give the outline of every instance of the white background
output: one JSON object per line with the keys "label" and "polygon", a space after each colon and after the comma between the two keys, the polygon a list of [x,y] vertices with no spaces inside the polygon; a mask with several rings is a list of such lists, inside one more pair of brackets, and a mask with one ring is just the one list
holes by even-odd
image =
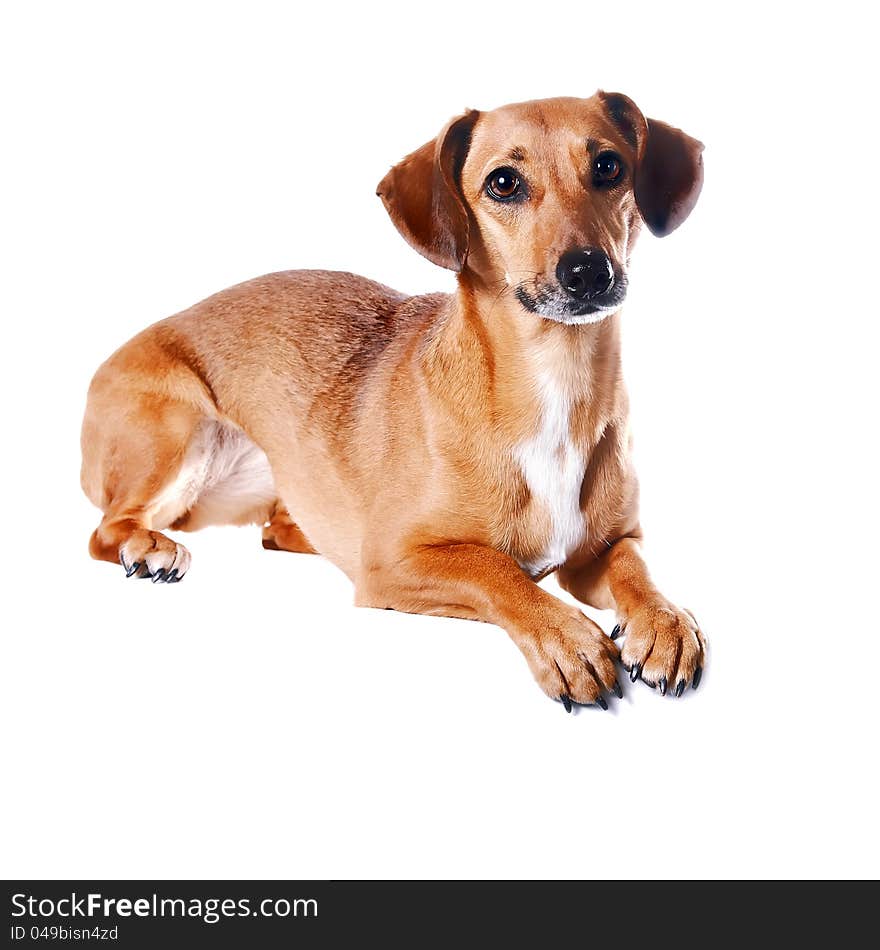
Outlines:
{"label": "white background", "polygon": [[[599,877],[874,876],[878,875],[876,481],[878,308],[876,296],[877,141],[873,33],[859,17],[864,4],[620,4],[481,2],[426,4],[5,4],[0,31],[2,83],[2,393],[5,410],[2,473],[2,875],[20,877]],[[151,586],[87,557],[86,542],[99,517],[78,489],[80,421],[90,374],[112,350],[146,325],[239,280],[289,266],[351,269],[413,293],[453,287],[453,277],[419,258],[398,236],[373,191],[389,165],[433,136],[453,113],[530,98],[592,94],[597,87],[629,93],[647,114],[679,125],[705,142],[706,189],[690,221],[663,242],[645,234],[635,256],[625,320],[625,366],[632,399],[649,563],[666,593],[695,611],[711,639],[711,661],[700,690],[676,702],[636,685],[605,715],[589,708],[569,717],[537,689],[514,645],[491,626],[353,609],[349,582],[324,560],[262,551],[258,529],[214,529],[187,537],[195,567],[181,586]]]}

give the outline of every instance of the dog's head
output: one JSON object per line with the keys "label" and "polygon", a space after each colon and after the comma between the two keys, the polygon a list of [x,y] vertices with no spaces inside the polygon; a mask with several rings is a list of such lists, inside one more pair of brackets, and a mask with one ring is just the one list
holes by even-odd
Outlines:
{"label": "dog's head", "polygon": [[694,207],[703,182],[702,144],[676,128],[644,116],[628,96],[600,91],[589,99],[559,98],[509,105],[490,112],[470,111],[450,122],[438,137],[402,160],[387,173],[377,190],[398,230],[414,248],[438,265],[471,275],[491,289],[509,288],[524,309],[562,323],[594,323],[619,308],[625,295],[628,257],[643,220],[655,235],[664,236],[679,226]]}

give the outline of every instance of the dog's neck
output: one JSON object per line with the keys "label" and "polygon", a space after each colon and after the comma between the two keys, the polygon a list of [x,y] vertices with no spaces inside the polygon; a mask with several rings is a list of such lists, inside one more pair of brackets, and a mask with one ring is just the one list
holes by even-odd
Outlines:
{"label": "dog's neck", "polygon": [[626,415],[626,400],[621,373],[619,312],[595,324],[564,325],[525,310],[514,296],[513,289],[505,284],[501,292],[466,273],[459,275],[459,290],[450,297],[423,353],[423,368],[431,385],[457,413],[489,417],[496,428],[509,428],[514,439],[523,433],[517,431],[540,423],[542,396],[551,390],[574,410],[575,437],[586,446],[595,442],[610,420]]}

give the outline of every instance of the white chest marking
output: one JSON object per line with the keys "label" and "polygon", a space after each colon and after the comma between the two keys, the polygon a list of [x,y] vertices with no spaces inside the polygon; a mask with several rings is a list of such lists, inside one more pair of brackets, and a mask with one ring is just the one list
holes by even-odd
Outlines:
{"label": "white chest marking", "polygon": [[580,494],[587,461],[570,439],[571,400],[567,392],[547,375],[540,377],[540,395],[542,411],[540,427],[532,438],[517,445],[514,453],[533,498],[550,516],[550,530],[544,549],[538,557],[520,563],[524,570],[535,575],[565,562],[569,554],[583,542],[586,531],[585,520],[580,508]]}

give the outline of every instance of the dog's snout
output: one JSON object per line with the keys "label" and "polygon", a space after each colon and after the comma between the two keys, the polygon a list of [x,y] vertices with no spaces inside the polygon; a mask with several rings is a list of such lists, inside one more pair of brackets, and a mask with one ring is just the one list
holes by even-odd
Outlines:
{"label": "dog's snout", "polygon": [[596,248],[587,248],[570,249],[560,258],[556,270],[557,279],[566,292],[576,300],[588,300],[607,292],[614,282],[614,270],[608,255]]}

